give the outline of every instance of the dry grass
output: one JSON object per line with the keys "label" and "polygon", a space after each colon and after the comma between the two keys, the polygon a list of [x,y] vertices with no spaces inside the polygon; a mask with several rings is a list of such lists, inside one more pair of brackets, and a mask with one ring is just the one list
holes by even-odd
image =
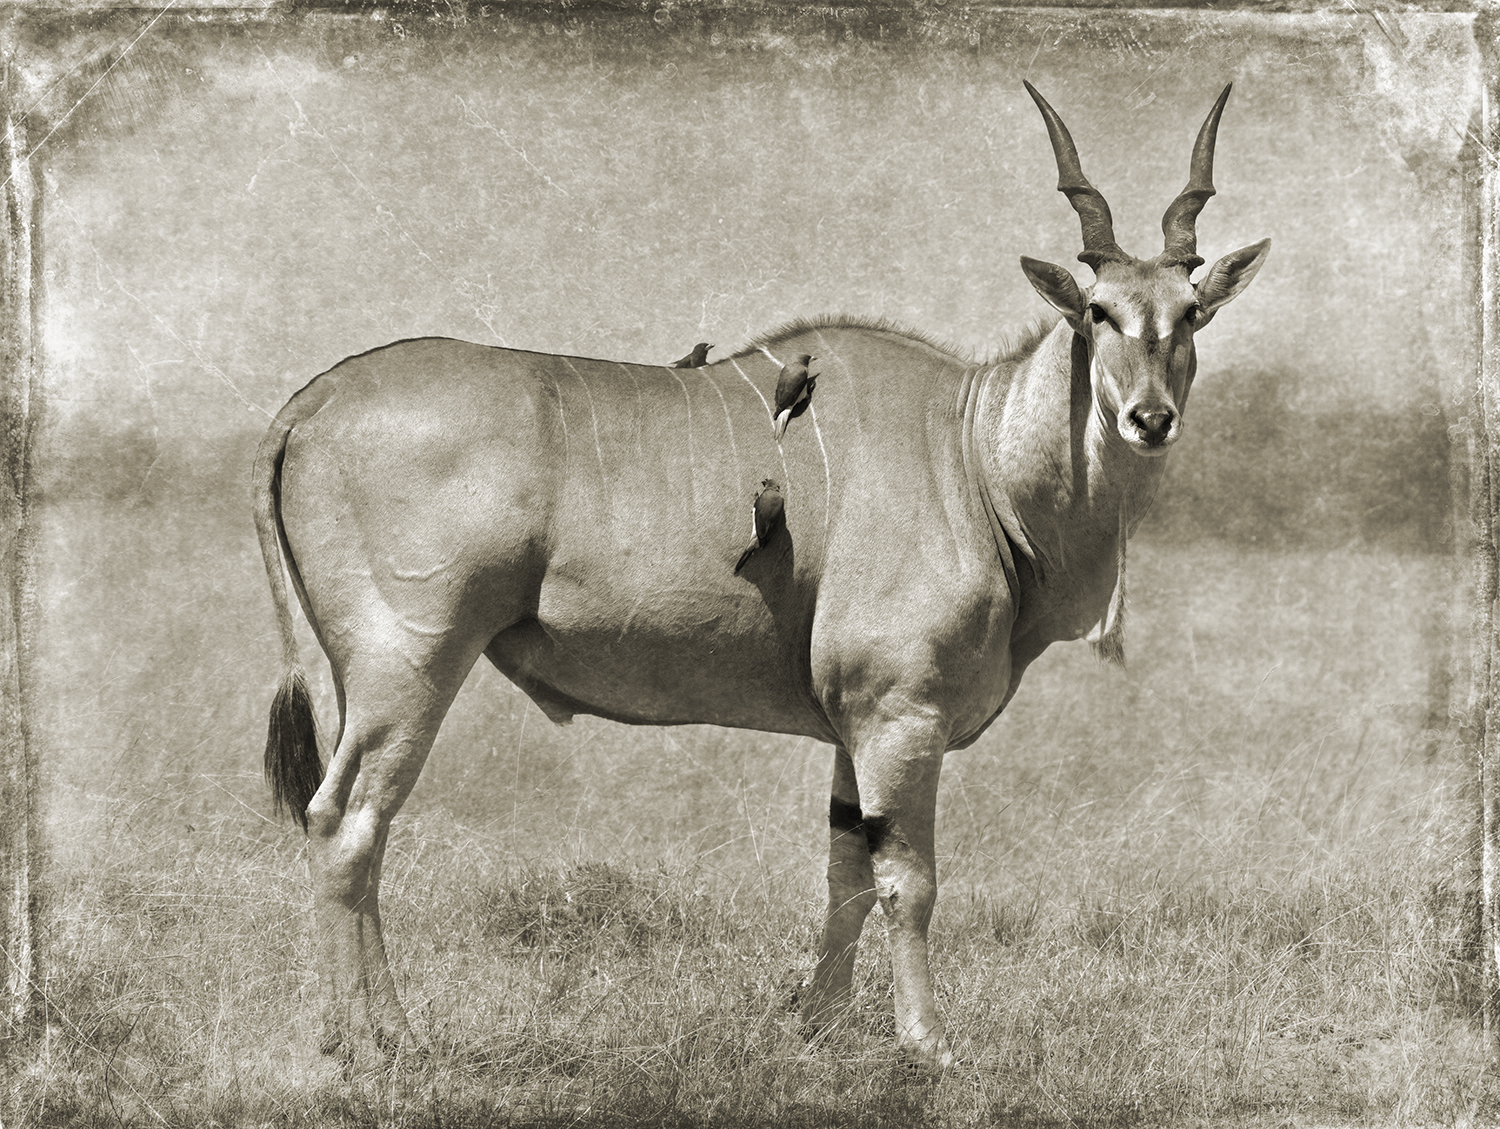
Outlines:
{"label": "dry grass", "polygon": [[693,858],[604,862],[557,857],[475,872],[473,833],[428,816],[394,845],[386,906],[400,989],[429,1051],[388,1071],[346,1077],[310,1051],[305,878],[297,840],[227,818],[216,826],[103,845],[97,866],[53,890],[53,957],[43,1029],[12,1040],[6,1054],[6,1125],[985,1124],[1193,1123],[1230,1117],[1253,1124],[1484,1122],[1500,1115],[1500,1090],[1484,1072],[1463,935],[1464,907],[1451,873],[1454,795],[1438,784],[1401,821],[1368,828],[1355,840],[1285,868],[1248,821],[1221,829],[1211,869],[1173,874],[1145,869],[1107,839],[1069,861],[1091,877],[1082,895],[1011,900],[978,886],[951,883],[934,926],[936,973],[961,1065],[935,1085],[909,1078],[889,1064],[890,982],[875,916],[847,1028],[812,1046],[800,1040],[793,1015],[799,983],[812,961],[818,894],[805,871],[737,881]]}
{"label": "dry grass", "polygon": [[[935,977],[960,1063],[938,1081],[910,1076],[891,1062],[891,985],[876,913],[858,967],[856,1005],[842,1028],[809,1045],[796,1029],[795,998],[813,960],[821,893],[821,794],[797,776],[779,739],[687,730],[651,748],[602,747],[619,728],[584,724],[573,733],[578,775],[536,785],[487,824],[420,796],[395,827],[387,859],[384,910],[398,986],[426,1050],[384,1070],[345,1072],[313,1051],[307,883],[301,836],[248,810],[265,799],[252,772],[156,784],[158,798],[121,797],[57,865],[45,917],[50,929],[42,1021],[5,1039],[0,1119],[5,1126],[595,1126],[1344,1125],[1495,1124],[1500,1095],[1473,1018],[1476,993],[1463,860],[1469,813],[1457,750],[1433,739],[1422,697],[1380,678],[1408,626],[1292,598],[1261,634],[1291,648],[1259,655],[1255,637],[1207,662],[1203,623],[1162,615],[1146,592],[1135,654],[1161,655],[1128,678],[1063,655],[991,738],[949,763],[941,802],[942,897],[933,928]],[[1319,651],[1298,650],[1298,616],[1319,633],[1346,631]],[[692,792],[690,834],[663,814]],[[630,808],[629,835],[600,815]],[[775,785],[749,774],[779,764]],[[1192,647],[1166,636],[1196,630]]]}

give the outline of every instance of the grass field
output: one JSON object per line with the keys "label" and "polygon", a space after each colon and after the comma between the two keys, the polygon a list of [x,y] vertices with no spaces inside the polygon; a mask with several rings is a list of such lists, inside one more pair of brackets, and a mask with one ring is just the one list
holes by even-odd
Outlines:
{"label": "grass field", "polygon": [[1133,555],[1129,673],[1096,666],[1080,644],[1044,656],[992,734],[946,765],[939,828],[941,896],[933,928],[935,976],[959,1064],[937,1081],[913,1077],[893,1064],[890,978],[876,912],[857,968],[857,1004],[845,1028],[811,1045],[796,1030],[795,997],[811,965],[821,909],[828,753],[809,741],[707,729],[635,730],[586,719],[554,730],[496,675],[479,673],[465,691],[388,849],[382,905],[399,989],[427,1049],[384,1070],[345,1071],[313,1051],[308,887],[301,833],[270,821],[256,764],[123,783],[99,804],[87,836],[55,828],[43,1021],[5,1040],[0,1118],[6,1126],[951,1125],[1484,1125],[1500,1120],[1500,1093],[1475,1024],[1474,941],[1465,934],[1465,848],[1470,806],[1459,750],[1434,717],[1446,710],[1447,567],[1442,558],[1362,552],[1252,554],[1232,547],[1172,551],[1146,542]]}

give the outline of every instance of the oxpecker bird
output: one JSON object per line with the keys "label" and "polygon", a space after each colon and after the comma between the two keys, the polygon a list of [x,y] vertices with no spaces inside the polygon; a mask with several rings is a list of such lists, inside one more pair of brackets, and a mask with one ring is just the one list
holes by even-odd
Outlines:
{"label": "oxpecker bird", "polygon": [[694,346],[689,354],[672,363],[670,367],[679,368],[692,368],[703,367],[706,363],[706,358],[713,345],[700,342]]}
{"label": "oxpecker bird", "polygon": [[780,490],[771,479],[763,479],[761,490],[756,494],[752,509],[752,539],[735,566],[734,572],[738,574],[755,552],[767,544],[784,522],[784,498]]}
{"label": "oxpecker bird", "polygon": [[814,357],[803,354],[782,368],[778,377],[775,393],[775,421],[773,427],[775,439],[779,442],[784,434],[790,420],[799,417],[807,408],[816,385],[817,374],[809,375],[808,365]]}

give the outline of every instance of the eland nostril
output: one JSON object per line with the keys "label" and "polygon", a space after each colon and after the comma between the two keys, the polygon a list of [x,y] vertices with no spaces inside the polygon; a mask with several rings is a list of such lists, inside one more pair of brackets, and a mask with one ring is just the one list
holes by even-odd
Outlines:
{"label": "eland nostril", "polygon": [[1149,410],[1133,409],[1129,414],[1129,420],[1140,432],[1145,440],[1152,445],[1160,445],[1167,437],[1176,415],[1170,410]]}

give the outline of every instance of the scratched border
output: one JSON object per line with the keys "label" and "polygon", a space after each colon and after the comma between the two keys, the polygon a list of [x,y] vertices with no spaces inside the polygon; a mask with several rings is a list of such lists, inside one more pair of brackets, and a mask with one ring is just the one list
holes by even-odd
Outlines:
{"label": "scratched border", "polygon": [[7,112],[0,138],[0,169],[6,174],[0,196],[4,208],[3,245],[0,256],[0,424],[0,567],[5,572],[0,587],[0,946],[4,949],[5,1017],[14,1026],[28,1019],[38,998],[35,973],[39,908],[44,885],[38,750],[35,724],[37,691],[32,680],[31,648],[37,617],[35,574],[36,530],[29,487],[33,468],[32,438],[39,422],[43,373],[37,331],[41,319],[40,290],[32,284],[43,272],[41,198],[32,175],[31,153]]}
{"label": "scratched border", "polygon": [[[593,0],[558,3],[463,0],[377,4],[359,0],[139,4],[126,0],[20,0],[0,6],[0,88],[4,117],[0,138],[5,243],[0,261],[0,555],[5,579],[0,586],[0,942],[5,954],[8,1021],[19,1024],[33,1012],[39,975],[36,939],[46,871],[37,765],[44,749],[34,724],[42,690],[33,683],[30,649],[38,624],[34,572],[36,529],[31,503],[32,442],[45,412],[41,340],[46,262],[40,221],[47,201],[34,159],[45,146],[69,144],[74,116],[139,40],[163,24],[288,24],[343,17],[401,22],[414,32],[457,32],[482,17],[560,24],[628,14],[662,27],[733,25],[738,33],[794,30],[796,34],[864,38],[892,29],[917,49],[970,40],[993,18],[1070,11],[1115,14],[1190,11],[1207,7],[1193,0],[1100,0],[1083,6],[1065,0],[971,3],[925,0],[904,4],[809,4],[778,0]],[[1222,0],[1211,11],[1276,16],[1322,14],[1332,21],[1370,18],[1390,37],[1388,17],[1409,14],[1470,16],[1484,83],[1481,120],[1472,128],[1464,177],[1473,250],[1466,267],[1467,301],[1472,311],[1474,369],[1462,392],[1471,405],[1466,435],[1470,526],[1454,539],[1461,566],[1453,621],[1467,625],[1467,648],[1458,647],[1453,719],[1470,761],[1474,793],[1470,879],[1480,910],[1471,926],[1482,964],[1485,1030],[1492,1047],[1500,1048],[1500,661],[1494,604],[1500,592],[1500,326],[1495,295],[1500,284],[1500,127],[1500,1],[1415,0],[1371,5],[1321,0]],[[51,85],[30,105],[18,105],[23,71],[41,65]]]}
{"label": "scratched border", "polygon": [[1497,525],[1500,521],[1500,483],[1496,483],[1496,467],[1500,465],[1500,322],[1497,318],[1496,284],[1500,277],[1500,115],[1500,10],[1492,5],[1475,15],[1474,34],[1481,57],[1481,117],[1466,178],[1468,218],[1478,246],[1470,257],[1468,301],[1473,309],[1476,346],[1468,440],[1470,530],[1468,540],[1458,547],[1470,560],[1463,594],[1467,616],[1454,618],[1469,625],[1468,706],[1456,720],[1469,764],[1475,815],[1469,854],[1471,888],[1479,892],[1479,920],[1469,925],[1480,950],[1484,1031],[1492,1059],[1500,1059],[1500,658],[1495,633],[1497,586]]}

